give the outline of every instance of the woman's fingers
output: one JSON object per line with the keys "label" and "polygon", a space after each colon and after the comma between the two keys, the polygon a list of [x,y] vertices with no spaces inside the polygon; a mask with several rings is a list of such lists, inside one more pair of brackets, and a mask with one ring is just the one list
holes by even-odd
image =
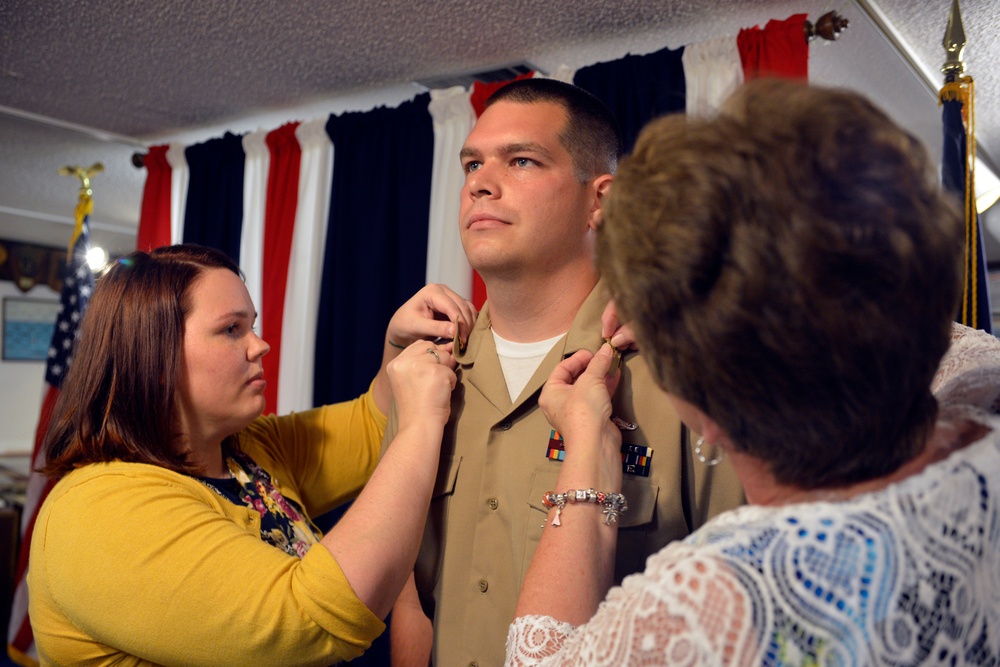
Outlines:
{"label": "woman's fingers", "polygon": [[432,284],[424,287],[398,309],[390,322],[387,334],[390,341],[397,347],[406,345],[418,339],[434,340],[441,339],[453,340],[457,338],[463,343],[467,340],[478,315],[473,305],[445,285]]}
{"label": "woman's fingers", "polygon": [[606,341],[610,342],[614,348],[618,350],[633,349],[638,349],[634,332],[630,323],[620,324],[616,303],[612,299],[607,305],[601,317],[602,329],[602,335]]}

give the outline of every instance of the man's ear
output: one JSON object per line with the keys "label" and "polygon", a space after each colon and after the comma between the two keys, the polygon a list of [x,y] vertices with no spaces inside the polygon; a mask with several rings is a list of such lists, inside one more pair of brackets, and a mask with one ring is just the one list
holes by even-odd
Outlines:
{"label": "man's ear", "polygon": [[606,195],[610,192],[613,177],[610,173],[596,177],[591,183],[591,187],[594,195],[588,224],[591,231],[596,231],[600,224],[602,219],[603,206]]}

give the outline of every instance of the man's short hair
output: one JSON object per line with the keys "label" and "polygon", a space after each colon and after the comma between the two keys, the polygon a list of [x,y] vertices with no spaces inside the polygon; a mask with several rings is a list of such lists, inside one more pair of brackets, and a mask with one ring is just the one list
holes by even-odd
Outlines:
{"label": "man's short hair", "polygon": [[486,102],[486,109],[500,101],[524,104],[547,102],[557,104],[567,111],[568,121],[560,136],[561,142],[572,157],[580,182],[605,174],[613,174],[623,153],[622,135],[617,121],[607,107],[592,94],[576,86],[552,79],[533,78],[514,81],[497,90]]}

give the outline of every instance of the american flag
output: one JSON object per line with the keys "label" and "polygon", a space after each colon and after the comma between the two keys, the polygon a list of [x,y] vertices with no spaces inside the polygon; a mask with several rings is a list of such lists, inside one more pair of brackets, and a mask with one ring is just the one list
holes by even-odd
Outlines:
{"label": "american flag", "polygon": [[87,253],[89,249],[89,217],[84,219],[81,231],[74,242],[71,257],[68,262],[61,297],[61,307],[48,351],[48,360],[45,379],[49,385],[59,388],[72,360],[72,353],[75,341],[78,336],[80,321],[87,306],[94,286],[94,275],[87,261]]}
{"label": "american flag", "polygon": [[42,445],[63,379],[71,363],[75,342],[79,334],[80,323],[89,301],[94,285],[94,275],[87,261],[89,246],[89,215],[92,204],[89,196],[82,193],[76,214],[77,225],[71,242],[61,293],[61,307],[49,346],[45,377],[46,389],[35,437],[31,468],[21,520],[21,543],[16,574],[16,586],[8,633],[8,653],[12,660],[24,666],[38,666],[38,661],[28,614],[28,594],[26,578],[30,544],[37,512],[54,484],[49,479],[34,471],[44,465],[45,461]]}

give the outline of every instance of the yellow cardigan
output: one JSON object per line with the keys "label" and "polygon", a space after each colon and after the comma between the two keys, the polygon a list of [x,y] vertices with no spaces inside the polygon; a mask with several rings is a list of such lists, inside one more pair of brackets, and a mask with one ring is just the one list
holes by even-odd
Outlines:
{"label": "yellow cardigan", "polygon": [[[359,601],[329,550],[317,544],[300,560],[260,540],[260,518],[255,510],[233,505],[195,479],[152,465],[116,462],[90,465],[70,473],[55,486],[42,507],[34,530],[28,576],[30,617],[41,664],[192,665],[325,665],[359,656],[384,629],[384,623]],[[376,466],[386,420],[376,406],[370,390],[355,400],[281,417],[260,417],[239,435],[242,449],[270,474],[283,495],[298,502],[313,517],[357,496]]]}

